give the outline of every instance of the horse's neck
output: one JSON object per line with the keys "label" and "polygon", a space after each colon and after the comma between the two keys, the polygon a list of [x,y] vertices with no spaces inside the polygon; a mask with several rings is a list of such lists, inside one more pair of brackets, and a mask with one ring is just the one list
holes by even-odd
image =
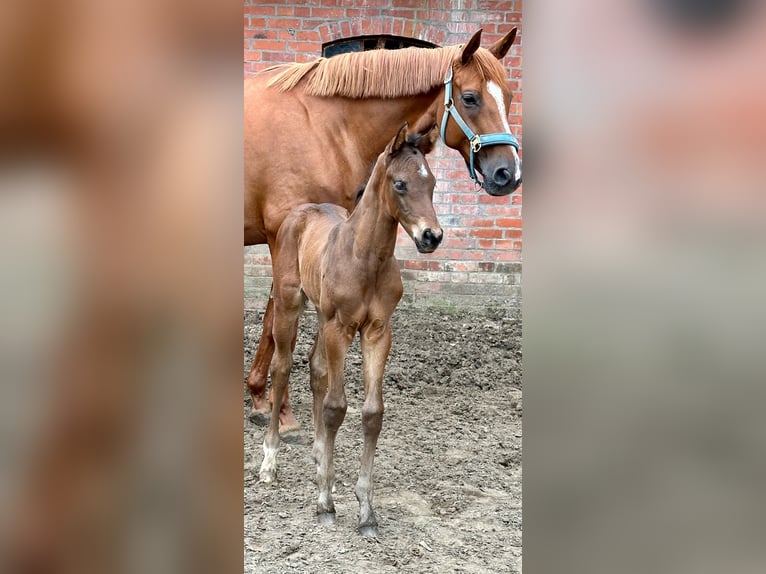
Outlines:
{"label": "horse's neck", "polygon": [[355,258],[366,258],[372,261],[382,262],[394,256],[397,234],[398,222],[390,212],[386,204],[384,195],[386,191],[383,187],[385,183],[385,174],[374,172],[368,188],[346,223],[349,232],[353,234],[353,253]]}
{"label": "horse's neck", "polygon": [[355,136],[357,150],[369,164],[373,161],[402,126],[405,121],[412,127],[429,109],[439,93],[439,89],[435,89],[430,92],[416,96],[403,98],[383,99],[375,98],[355,100],[347,100],[347,105],[342,108],[341,120]]}

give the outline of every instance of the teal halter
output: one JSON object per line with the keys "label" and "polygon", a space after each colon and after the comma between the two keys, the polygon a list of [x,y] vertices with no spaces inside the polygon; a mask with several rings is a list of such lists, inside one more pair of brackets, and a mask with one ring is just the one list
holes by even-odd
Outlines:
{"label": "teal halter", "polygon": [[475,134],[460,115],[452,99],[452,91],[453,71],[451,66],[444,81],[445,87],[445,98],[444,102],[445,110],[442,121],[440,133],[442,141],[446,143],[446,130],[448,119],[451,115],[470,143],[470,162],[466,162],[471,177],[478,185],[483,186],[482,182],[478,178],[474,168],[474,159],[475,155],[483,146],[502,145],[512,145],[518,152],[519,146],[518,140],[511,133],[496,133],[483,135]]}

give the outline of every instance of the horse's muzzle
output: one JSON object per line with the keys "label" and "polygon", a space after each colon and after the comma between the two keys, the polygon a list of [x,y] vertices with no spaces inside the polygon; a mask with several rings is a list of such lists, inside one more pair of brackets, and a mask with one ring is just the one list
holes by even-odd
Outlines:
{"label": "horse's muzzle", "polygon": [[484,182],[484,186],[488,194],[495,196],[503,196],[511,194],[518,189],[522,182],[521,174],[518,171],[518,177],[506,167],[499,167],[493,171],[489,177],[485,177]]}
{"label": "horse's muzzle", "polygon": [[434,230],[430,228],[426,228],[419,239],[415,239],[417,250],[421,253],[431,253],[435,251],[440,244],[443,238],[443,231],[439,229]]}

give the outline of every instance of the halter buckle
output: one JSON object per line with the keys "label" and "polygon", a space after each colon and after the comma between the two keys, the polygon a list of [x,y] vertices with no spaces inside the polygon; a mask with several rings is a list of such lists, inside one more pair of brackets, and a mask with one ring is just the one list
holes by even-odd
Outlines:
{"label": "halter buckle", "polygon": [[480,137],[477,133],[470,141],[471,150],[475,153],[479,151],[482,147],[482,144],[480,140]]}

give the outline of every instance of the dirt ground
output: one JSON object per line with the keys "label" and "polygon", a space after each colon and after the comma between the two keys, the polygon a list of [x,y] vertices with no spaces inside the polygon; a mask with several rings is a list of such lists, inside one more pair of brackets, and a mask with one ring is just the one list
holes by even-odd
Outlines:
{"label": "dirt ground", "polygon": [[[360,410],[362,401],[361,358],[357,337],[346,362],[348,410],[336,442],[336,525],[317,525],[315,467],[311,459],[312,421],[307,359],[316,323],[313,308],[303,314],[290,385],[292,405],[303,427],[289,442],[283,441],[278,457],[278,482],[270,487],[257,481],[265,427],[249,418],[250,396],[245,396],[244,557],[246,573],[442,573],[455,572],[476,573],[521,572],[522,532],[521,487],[522,420],[521,381],[521,321],[518,311],[398,308],[393,319],[394,341],[384,380],[385,415],[375,461],[374,500],[380,535],[378,540],[365,539],[357,533],[358,505],[353,493],[362,445]],[[248,312],[245,317],[245,376],[261,332],[260,313]]]}

